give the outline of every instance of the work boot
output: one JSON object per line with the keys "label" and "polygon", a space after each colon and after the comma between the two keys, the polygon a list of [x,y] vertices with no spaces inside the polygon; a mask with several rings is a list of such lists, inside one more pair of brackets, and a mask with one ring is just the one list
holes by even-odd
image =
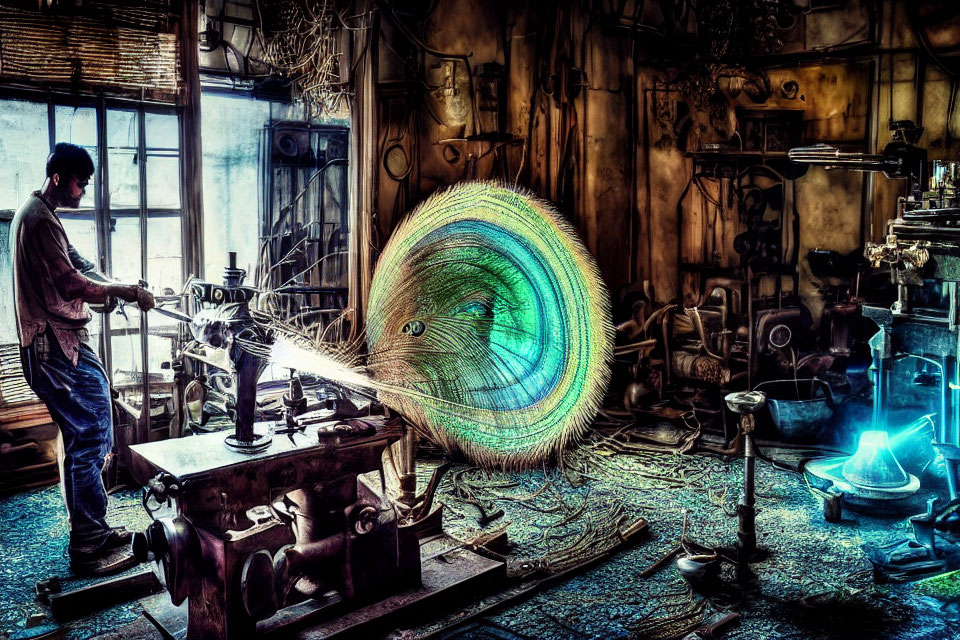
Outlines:
{"label": "work boot", "polygon": [[126,570],[138,564],[130,548],[126,546],[119,546],[105,549],[95,554],[87,555],[74,554],[71,558],[70,568],[77,576],[106,576]]}
{"label": "work boot", "polygon": [[97,549],[90,551],[71,551],[71,569],[78,575],[107,575],[119,572],[131,567],[138,563],[132,552],[131,545],[133,534],[122,527],[113,527],[104,541]]}
{"label": "work boot", "polygon": [[131,544],[133,537],[133,533],[129,531],[123,526],[111,527],[110,533],[104,545],[104,546],[117,547]]}

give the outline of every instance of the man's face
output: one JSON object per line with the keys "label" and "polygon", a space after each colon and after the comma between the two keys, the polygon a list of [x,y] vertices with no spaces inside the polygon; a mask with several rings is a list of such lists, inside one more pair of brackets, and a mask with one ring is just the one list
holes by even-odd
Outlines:
{"label": "man's face", "polygon": [[89,181],[89,176],[85,177],[79,177],[74,175],[66,179],[61,179],[57,185],[60,192],[61,205],[70,208],[78,208],[85,191],[85,189]]}

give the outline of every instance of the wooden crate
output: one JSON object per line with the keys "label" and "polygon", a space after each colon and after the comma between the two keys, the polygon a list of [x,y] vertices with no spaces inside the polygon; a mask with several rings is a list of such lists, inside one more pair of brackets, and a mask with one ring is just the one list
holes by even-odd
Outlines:
{"label": "wooden crate", "polygon": [[58,482],[57,448],[58,427],[53,421],[44,405],[38,401],[14,406],[0,407],[0,493],[8,493],[28,488],[48,485]]}

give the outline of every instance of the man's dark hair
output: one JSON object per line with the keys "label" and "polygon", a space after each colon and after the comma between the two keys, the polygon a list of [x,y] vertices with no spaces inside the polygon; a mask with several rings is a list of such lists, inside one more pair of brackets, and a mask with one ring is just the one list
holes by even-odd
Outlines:
{"label": "man's dark hair", "polygon": [[94,174],[94,164],[88,152],[82,147],[68,143],[57,143],[54,151],[48,158],[46,166],[46,174],[48,178],[58,173],[62,179],[68,179],[73,176],[80,178],[88,178]]}

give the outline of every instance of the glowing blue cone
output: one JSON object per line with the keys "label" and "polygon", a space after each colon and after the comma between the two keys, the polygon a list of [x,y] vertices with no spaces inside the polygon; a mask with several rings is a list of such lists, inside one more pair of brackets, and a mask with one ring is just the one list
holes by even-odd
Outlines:
{"label": "glowing blue cone", "polygon": [[842,476],[848,481],[864,488],[893,489],[903,487],[910,483],[910,478],[897,460],[891,449],[887,431],[872,430],[861,433],[857,452],[843,466]]}

